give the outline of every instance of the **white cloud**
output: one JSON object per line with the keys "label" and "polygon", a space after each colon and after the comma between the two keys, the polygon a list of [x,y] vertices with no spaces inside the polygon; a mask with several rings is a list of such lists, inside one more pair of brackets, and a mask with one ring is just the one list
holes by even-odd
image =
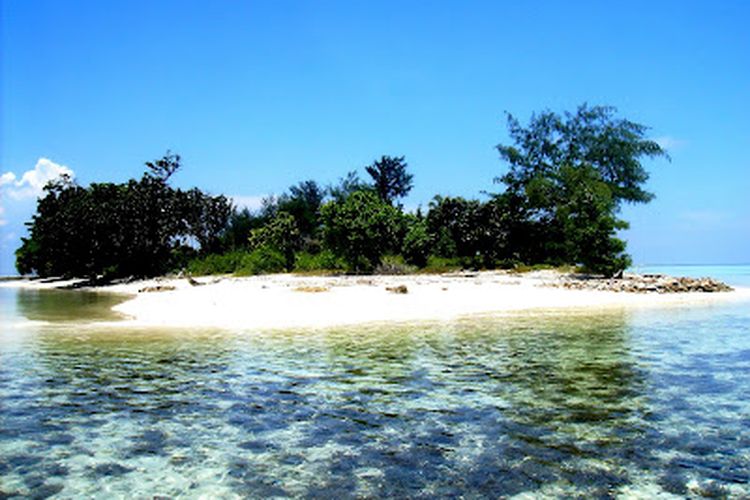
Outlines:
{"label": "white cloud", "polygon": [[74,172],[66,166],[58,164],[46,158],[40,158],[33,169],[27,171],[22,174],[20,180],[16,180],[16,175],[12,172],[3,173],[0,177],[0,186],[3,186],[3,194],[14,199],[20,199],[35,198],[42,194],[43,188],[48,182],[57,178],[63,175],[74,176]]}
{"label": "white cloud", "polygon": [[13,183],[16,179],[15,173],[11,172],[7,172],[0,175],[0,186]]}
{"label": "white cloud", "polygon": [[62,175],[74,176],[73,170],[63,165],[58,164],[46,158],[39,158],[34,168],[23,173],[19,179],[14,172],[8,171],[0,175],[0,226],[8,225],[8,221],[5,217],[8,200],[16,201],[33,200],[41,195],[46,184]]}
{"label": "white cloud", "polygon": [[661,136],[653,139],[656,143],[664,149],[668,151],[675,151],[681,149],[687,145],[687,141],[669,136]]}
{"label": "white cloud", "polygon": [[241,208],[247,208],[252,211],[257,210],[261,208],[263,199],[267,197],[266,195],[253,195],[249,196],[239,195],[231,195],[229,197],[236,207]]}

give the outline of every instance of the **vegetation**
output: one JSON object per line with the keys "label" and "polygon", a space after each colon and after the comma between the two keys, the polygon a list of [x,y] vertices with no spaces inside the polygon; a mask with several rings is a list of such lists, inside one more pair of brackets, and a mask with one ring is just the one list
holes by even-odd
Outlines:
{"label": "vegetation", "polygon": [[511,256],[526,263],[581,264],[593,272],[614,275],[629,265],[631,259],[624,253],[625,243],[616,237],[617,230],[627,228],[627,223],[617,218],[622,202],[646,203],[654,196],[642,188],[649,176],[640,162],[642,157],[667,156],[665,151],[655,142],[645,138],[646,126],[615,117],[615,108],[600,106],[590,107],[583,105],[574,113],[559,115],[549,111],[533,116],[528,127],[524,127],[512,116],[508,114],[508,126],[513,145],[498,145],[500,156],[510,165],[509,171],[498,179],[507,188],[498,198],[507,217],[505,226],[509,231],[507,239]]}
{"label": "vegetation", "polygon": [[405,157],[398,157],[382,156],[380,160],[376,161],[371,165],[366,167],[366,171],[371,177],[373,181],[373,188],[381,200],[386,203],[392,205],[396,199],[402,198],[408,194],[412,188],[413,175],[406,172],[407,165],[405,161]]}
{"label": "vegetation", "polygon": [[324,241],[327,247],[345,260],[352,271],[359,272],[372,271],[380,261],[381,257],[387,253],[398,249],[403,217],[400,211],[381,199],[373,191],[356,191],[342,201],[332,201],[324,205],[321,210],[324,234]]}
{"label": "vegetation", "polygon": [[203,255],[220,250],[221,234],[227,224],[231,211],[231,205],[224,196],[210,196],[196,189],[184,191],[170,187],[167,180],[180,169],[180,156],[168,153],[162,159],[146,164],[149,169],[140,180],[132,179],[125,184],[99,183],[83,188],[65,177],[46,185],[44,196],[39,200],[36,213],[29,224],[29,238],[22,238],[22,245],[16,252],[18,271],[23,274],[35,273],[41,276],[77,276],[110,278],[128,276],[152,276],[167,272],[194,255]]}
{"label": "vegetation", "polygon": [[667,155],[657,144],[646,138],[646,127],[617,117],[614,108],[582,105],[573,113],[557,114],[549,111],[533,116],[526,127],[508,114],[510,144],[496,146],[508,169],[495,180],[504,188],[482,200],[435,195],[426,212],[406,213],[400,203],[414,185],[404,157],[383,156],[364,168],[371,182],[363,181],[354,170],[326,189],[312,179],[297,183],[280,196],[266,198],[260,211],[236,210],[224,196],[211,196],[195,188],[185,191],[170,187],[169,180],[180,168],[180,157],[168,152],[162,159],[147,163],[144,177],[122,184],[100,183],[82,187],[64,177],[48,185],[29,226],[29,234],[17,252],[17,270],[42,276],[81,276],[105,278],[155,275],[182,269],[192,274],[336,271],[398,273],[415,271],[440,272],[462,268],[528,268],[578,265],[591,272],[614,276],[630,264],[624,242],[616,236],[628,224],[618,217],[623,203],[648,203],[654,196],[643,188],[648,176],[640,160]]}

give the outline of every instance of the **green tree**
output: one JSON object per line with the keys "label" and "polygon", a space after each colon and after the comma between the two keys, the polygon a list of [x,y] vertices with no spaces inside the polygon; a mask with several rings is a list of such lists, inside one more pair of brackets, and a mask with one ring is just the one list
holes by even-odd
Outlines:
{"label": "green tree", "polygon": [[262,247],[268,247],[278,252],[284,256],[286,269],[290,270],[294,267],[295,257],[295,252],[299,250],[301,244],[300,233],[296,222],[293,216],[285,212],[281,211],[272,219],[263,226],[257,229],[252,229],[250,237],[250,248],[256,250]]}
{"label": "green tree", "polygon": [[263,199],[259,217],[265,222],[272,220],[280,212],[285,212],[294,218],[301,238],[302,247],[308,251],[317,251],[319,244],[320,216],[320,209],[326,194],[327,189],[322,188],[315,180],[306,180],[291,186],[288,191],[277,197],[272,196]]}
{"label": "green tree", "polygon": [[407,216],[407,229],[402,246],[402,253],[406,262],[419,267],[424,267],[433,248],[433,239],[428,230],[427,222],[423,217],[415,216]]}
{"label": "green tree", "polygon": [[343,177],[339,179],[337,184],[329,186],[327,190],[331,198],[336,201],[341,202],[345,200],[348,196],[357,191],[364,191],[372,188],[371,186],[361,180],[357,172],[355,171],[350,171]]}
{"label": "green tree", "polygon": [[575,113],[566,112],[562,115],[549,111],[533,116],[528,126],[524,128],[514,116],[507,114],[509,134],[514,145],[497,145],[500,156],[510,167],[507,173],[499,178],[510,191],[523,191],[528,183],[535,177],[553,175],[565,164],[574,168],[590,167],[597,171],[601,178],[611,189],[614,202],[618,206],[622,201],[636,203],[648,202],[655,196],[642,188],[649,176],[641,162],[642,158],[668,157],[667,153],[654,141],[645,137],[649,127],[615,116],[616,108],[608,106],[589,106],[585,104],[580,106]]}
{"label": "green tree", "polygon": [[367,172],[373,180],[373,187],[381,200],[393,206],[395,200],[406,196],[411,190],[413,186],[413,175],[406,172],[407,164],[404,156],[398,157],[382,156],[380,160],[375,161],[372,165],[366,167]]}
{"label": "green tree", "polygon": [[509,170],[498,179],[507,189],[495,199],[503,208],[510,253],[527,262],[541,262],[583,264],[593,271],[613,275],[628,265],[629,260],[624,251],[624,243],[616,237],[617,230],[626,227],[626,223],[615,217],[623,203],[646,203],[654,197],[643,188],[649,176],[641,162],[643,158],[667,157],[666,152],[655,142],[646,137],[647,127],[615,116],[616,110],[611,107],[581,105],[575,113],[557,114],[549,111],[533,116],[528,126],[524,127],[512,116],[508,114],[508,128],[513,144],[497,146],[501,158],[509,164]]}
{"label": "green tree", "polygon": [[16,253],[18,271],[24,274],[35,273],[41,276],[115,277],[128,276],[153,276],[168,271],[174,263],[175,254],[180,252],[189,243],[197,245],[203,254],[215,250],[232,208],[223,196],[213,197],[194,189],[186,192],[169,187],[167,181],[179,167],[179,156],[168,154],[161,159],[147,164],[149,171],[138,180],[132,179],[125,184],[96,183],[84,188],[65,178],[49,183],[29,224],[29,237],[22,240],[22,245]]}
{"label": "green tree", "polygon": [[342,201],[330,201],[322,206],[321,213],[325,245],[337,255],[345,259],[351,270],[358,272],[370,272],[379,263],[383,255],[399,247],[399,236],[403,232],[402,215],[397,209],[380,199],[375,193],[368,191],[356,191]]}
{"label": "green tree", "polygon": [[281,196],[278,202],[278,210],[287,212],[293,217],[297,224],[301,235],[307,244],[316,238],[319,225],[319,213],[325,194],[325,190],[318,185],[316,181],[312,180],[307,180],[294,185],[289,188],[289,193]]}
{"label": "green tree", "polygon": [[459,197],[445,197],[437,196],[430,202],[430,209],[426,218],[427,229],[435,243],[434,254],[443,257],[459,257],[466,263],[476,267],[494,267],[498,261],[507,259],[507,218],[503,206],[494,199],[483,203],[478,200],[469,200]]}

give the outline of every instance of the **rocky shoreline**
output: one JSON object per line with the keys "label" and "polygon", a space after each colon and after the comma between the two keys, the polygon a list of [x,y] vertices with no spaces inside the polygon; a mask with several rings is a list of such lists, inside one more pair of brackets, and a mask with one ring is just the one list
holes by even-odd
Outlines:
{"label": "rocky shoreline", "polygon": [[627,274],[620,278],[603,278],[584,275],[568,275],[548,284],[548,286],[557,287],[574,290],[589,290],[634,293],[656,293],[660,294],[697,292],[704,293],[731,292],[733,288],[718,280],[706,277],[702,278],[676,277],[658,274]]}

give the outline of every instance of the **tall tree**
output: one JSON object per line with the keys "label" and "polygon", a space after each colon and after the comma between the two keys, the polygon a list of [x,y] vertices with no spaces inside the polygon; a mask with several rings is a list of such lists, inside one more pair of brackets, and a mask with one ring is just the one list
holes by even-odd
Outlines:
{"label": "tall tree", "polygon": [[548,111],[533,116],[525,128],[512,115],[508,115],[508,128],[513,145],[497,145],[501,158],[509,164],[509,170],[498,179],[507,188],[497,199],[506,212],[509,245],[520,258],[529,262],[545,261],[555,263],[584,264],[592,271],[612,275],[626,267],[630,261],[624,251],[624,243],[616,237],[617,230],[626,227],[626,223],[615,217],[623,203],[646,203],[654,197],[643,188],[649,176],[642,164],[642,158],[669,157],[655,141],[646,138],[648,127],[616,116],[616,108],[604,106],[588,106],[584,104],[574,113],[567,112],[561,115]]}
{"label": "tall tree", "polygon": [[622,202],[641,203],[650,201],[654,195],[643,188],[649,176],[641,162],[642,158],[669,157],[658,143],[645,137],[648,127],[616,116],[616,108],[609,106],[589,106],[583,103],[575,113],[566,112],[562,115],[549,111],[533,116],[528,126],[524,128],[514,116],[507,114],[509,133],[514,145],[497,145],[500,156],[510,167],[507,173],[498,179],[511,191],[522,191],[534,177],[548,178],[556,176],[564,165],[576,168],[589,167],[595,169],[601,178],[609,187],[616,205]]}
{"label": "tall tree", "polygon": [[409,193],[413,186],[413,175],[406,172],[407,164],[404,156],[398,157],[382,156],[380,160],[375,161],[372,165],[366,167],[367,172],[373,180],[373,186],[380,199],[393,206],[395,200],[404,197]]}
{"label": "tall tree", "polygon": [[289,188],[289,193],[281,196],[278,201],[278,210],[288,212],[295,220],[303,238],[309,239],[313,237],[319,226],[319,213],[325,194],[325,190],[319,186],[317,182],[313,180],[306,180],[294,185]]}

